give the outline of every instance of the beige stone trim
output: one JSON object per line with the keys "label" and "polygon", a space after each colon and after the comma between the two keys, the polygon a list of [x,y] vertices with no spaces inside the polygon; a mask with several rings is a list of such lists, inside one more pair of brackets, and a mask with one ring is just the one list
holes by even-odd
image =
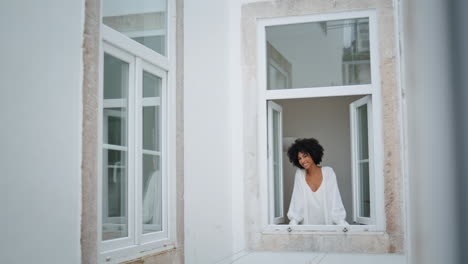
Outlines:
{"label": "beige stone trim", "polygon": [[86,264],[93,264],[97,262],[97,236],[98,232],[97,221],[97,199],[98,155],[97,151],[98,137],[99,77],[99,62],[100,32],[100,0],[85,0],[85,18],[83,40],[83,99],[82,148],[82,192],[81,237],[81,263]]}

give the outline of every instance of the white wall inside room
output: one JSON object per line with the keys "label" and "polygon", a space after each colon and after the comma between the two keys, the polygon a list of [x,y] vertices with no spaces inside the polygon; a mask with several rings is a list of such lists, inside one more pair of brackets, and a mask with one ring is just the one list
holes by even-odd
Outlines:
{"label": "white wall inside room", "polygon": [[[350,127],[350,123],[349,104],[363,96],[347,96],[343,97],[332,97],[305,99],[274,100],[283,106],[283,137],[306,138],[315,137],[324,148],[324,156],[322,162],[323,166],[329,166],[333,168],[336,174],[339,188],[341,195],[347,214],[347,219],[348,223],[352,224],[352,193],[351,158]],[[285,149],[283,153],[284,189],[284,199],[286,212],[288,210],[294,182],[294,176],[296,168],[290,163]]]}
{"label": "white wall inside room", "polygon": [[0,263],[18,264],[29,263],[65,263],[76,264],[80,263],[81,172],[82,80],[82,57],[84,1],[45,0],[39,1],[0,1],[0,31],[4,37],[2,41],[2,59],[0,63],[0,117],[2,124],[0,143],[0,163],[2,183],[0,192],[1,216]]}

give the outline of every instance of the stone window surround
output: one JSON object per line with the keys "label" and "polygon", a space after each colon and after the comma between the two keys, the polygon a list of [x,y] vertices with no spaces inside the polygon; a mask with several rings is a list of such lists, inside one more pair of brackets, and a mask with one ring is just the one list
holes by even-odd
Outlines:
{"label": "stone window surround", "polygon": [[[98,157],[98,148],[96,147],[98,142],[99,84],[100,75],[99,70],[99,62],[101,42],[100,30],[101,24],[101,0],[85,0],[85,16],[83,38],[83,106],[82,141],[82,192],[81,237],[81,262],[89,264],[98,263],[98,246],[97,235],[100,229],[97,222],[97,207]],[[127,263],[184,263],[184,236],[182,231],[184,225],[183,206],[183,151],[183,32],[183,0],[176,0],[176,6],[176,85],[176,152],[176,207],[177,221],[176,225],[177,233],[177,241],[176,248],[145,256],[126,262]]]}
{"label": "stone window surround", "polygon": [[[396,57],[394,18],[395,11],[391,0],[376,0],[372,1],[356,0],[326,2],[322,1],[307,1],[294,0],[290,1],[271,1],[243,4],[242,9],[242,68],[245,108],[244,116],[245,120],[245,127],[253,128],[246,132],[245,141],[245,153],[251,153],[243,158],[246,165],[245,176],[245,187],[246,229],[247,247],[251,250],[269,250],[273,251],[286,250],[298,250],[346,252],[391,253],[403,253],[405,248],[404,241],[404,206],[401,201],[403,197],[401,157],[402,147],[400,143],[399,88],[396,76]],[[380,63],[381,87],[383,120],[384,162],[384,190],[385,194],[384,203],[386,223],[385,232],[374,232],[355,234],[311,234],[265,233],[259,220],[262,206],[259,196],[260,192],[260,179],[257,166],[257,118],[257,55],[257,19],[266,18],[307,15],[373,9],[377,12]]]}

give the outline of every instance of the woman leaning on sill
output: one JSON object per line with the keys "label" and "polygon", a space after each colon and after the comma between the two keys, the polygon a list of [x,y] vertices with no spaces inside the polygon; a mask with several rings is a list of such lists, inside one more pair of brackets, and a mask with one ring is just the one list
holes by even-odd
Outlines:
{"label": "woman leaning on sill", "polygon": [[323,155],[323,148],[316,139],[311,138],[309,139],[297,139],[294,143],[288,150],[288,155],[289,159],[298,169],[296,169],[294,187],[289,210],[287,215],[290,220],[290,225],[295,225],[299,224],[306,225],[349,225],[345,220],[346,216],[346,212],[342,202],[338,187],[335,173],[331,167],[323,167],[319,165],[321,163]]}

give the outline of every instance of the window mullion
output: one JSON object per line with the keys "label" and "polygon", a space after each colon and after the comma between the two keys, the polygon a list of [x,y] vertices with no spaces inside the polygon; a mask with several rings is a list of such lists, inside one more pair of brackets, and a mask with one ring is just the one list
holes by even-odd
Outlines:
{"label": "window mullion", "polygon": [[274,224],[274,217],[275,219],[274,212],[274,191],[273,193],[274,188],[272,163],[273,155],[273,123],[272,119],[273,113],[273,109],[271,108],[269,103],[267,103],[268,107],[267,112],[267,160],[268,185],[269,209],[269,224]]}
{"label": "window mullion", "polygon": [[162,78],[161,85],[161,100],[160,98],[161,105],[160,109],[161,127],[161,135],[158,140],[160,140],[161,161],[162,181],[162,217],[161,221],[163,233],[168,234],[168,192],[169,188],[168,179],[168,159],[167,150],[168,146],[167,142],[168,142],[167,138],[168,134],[167,131],[168,127],[167,112],[167,74],[166,72],[160,77]]}
{"label": "window mullion", "polygon": [[359,211],[358,213],[359,201],[359,196],[358,192],[356,176],[358,172],[355,162],[358,156],[357,145],[357,127],[356,129],[357,123],[355,109],[355,104],[354,103],[350,105],[350,124],[351,132],[351,155],[352,163],[351,161],[352,177],[352,182],[353,188],[352,186],[353,208],[353,221],[356,222],[358,221]]}
{"label": "window mullion", "polygon": [[131,63],[129,74],[128,106],[128,114],[129,118],[128,123],[128,157],[129,161],[128,176],[128,180],[129,184],[128,189],[128,216],[129,234],[129,238],[133,241],[135,241],[135,189],[136,181],[135,183],[136,161],[136,156],[134,151],[135,147],[136,139],[135,141],[136,134],[134,129],[136,124],[135,101],[135,60],[133,59]]}
{"label": "window mullion", "polygon": [[368,109],[368,139],[369,145],[368,143],[369,153],[369,186],[370,196],[371,208],[370,221],[375,224],[376,222],[376,218],[377,212],[375,187],[376,185],[375,179],[376,179],[375,175],[374,160],[374,130],[373,113],[373,109],[372,98],[368,97],[369,99],[367,103]]}
{"label": "window mullion", "polygon": [[136,119],[135,130],[135,140],[136,166],[135,180],[136,184],[135,189],[135,234],[135,244],[141,244],[142,228],[142,187],[142,177],[143,173],[142,164],[142,100],[142,89],[143,81],[142,76],[143,72],[142,67],[142,63],[141,59],[137,57],[136,59],[135,76],[135,108],[136,112],[135,115]]}

